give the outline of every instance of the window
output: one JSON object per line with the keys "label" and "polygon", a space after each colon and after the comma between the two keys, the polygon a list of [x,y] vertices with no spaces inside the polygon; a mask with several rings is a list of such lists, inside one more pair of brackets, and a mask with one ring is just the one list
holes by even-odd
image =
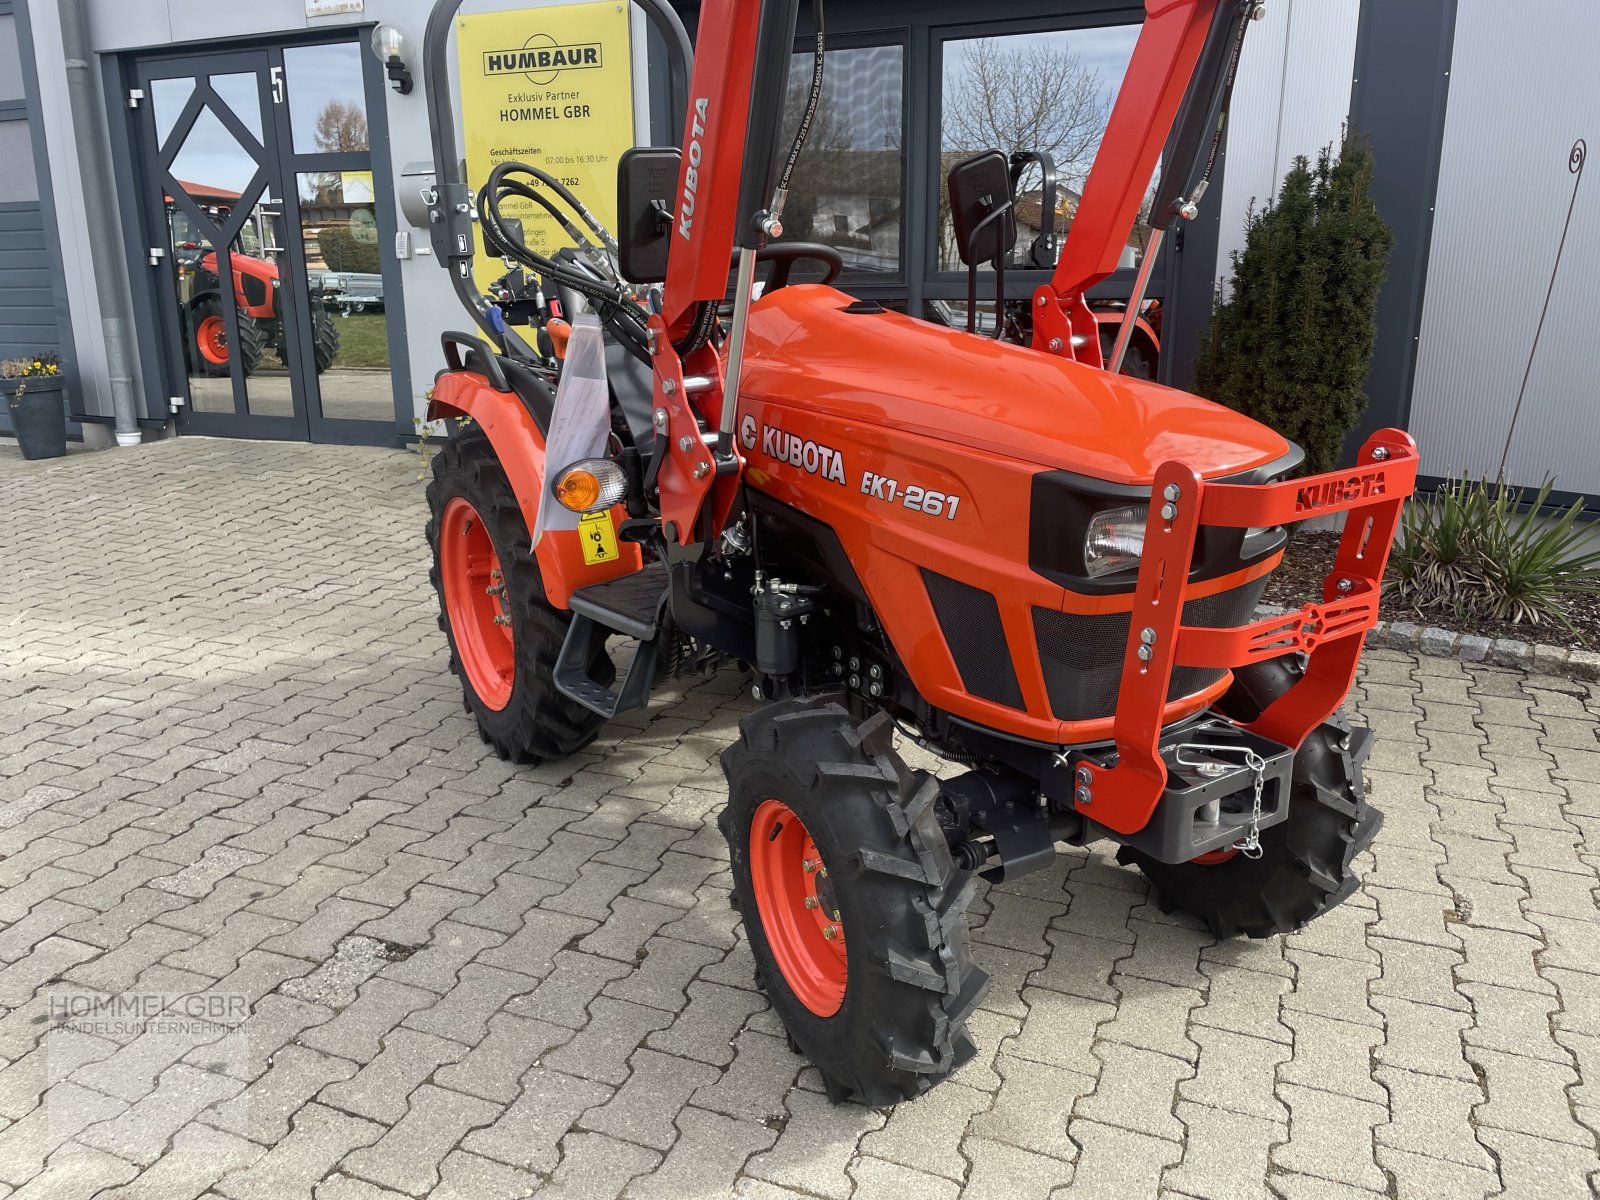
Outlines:
{"label": "window", "polygon": [[[940,190],[951,165],[978,152],[997,149],[1005,153],[1045,152],[1056,165],[1055,226],[1058,244],[1070,224],[1141,28],[1131,24],[944,41],[943,46]],[[1038,170],[1030,167],[1017,182],[1018,261],[1041,232],[1047,199]],[[941,197],[937,266],[944,271],[963,270],[948,214],[948,197]],[[1131,239],[1126,265],[1135,265],[1145,230],[1140,225]]]}
{"label": "window", "polygon": [[[903,215],[904,49],[899,45],[829,50],[827,56],[824,92],[803,155],[797,165],[783,219],[786,241],[819,242],[841,251],[847,272],[870,276],[898,277],[902,270]],[[796,54],[791,62],[784,138],[780,145],[788,149],[809,97],[815,59],[813,54]]]}
{"label": "window", "polygon": [[369,132],[364,94],[362,48],[356,41],[285,49],[284,54],[291,118],[293,149],[296,154],[337,153],[363,153],[369,150]]}

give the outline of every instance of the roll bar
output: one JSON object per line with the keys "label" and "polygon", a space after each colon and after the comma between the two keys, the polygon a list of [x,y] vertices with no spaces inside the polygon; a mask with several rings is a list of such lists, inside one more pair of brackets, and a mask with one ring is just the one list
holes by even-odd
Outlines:
{"label": "roll bar", "polygon": [[[486,302],[476,287],[472,271],[474,252],[474,198],[465,176],[465,166],[457,143],[454,106],[450,90],[449,39],[453,23],[465,0],[437,0],[430,14],[424,40],[424,80],[434,158],[435,183],[429,206],[432,245],[439,264],[449,270],[456,293],[477,324],[498,343],[503,336],[491,323]],[[685,26],[666,0],[634,0],[665,40],[675,97],[687,97],[693,65],[693,49]]]}

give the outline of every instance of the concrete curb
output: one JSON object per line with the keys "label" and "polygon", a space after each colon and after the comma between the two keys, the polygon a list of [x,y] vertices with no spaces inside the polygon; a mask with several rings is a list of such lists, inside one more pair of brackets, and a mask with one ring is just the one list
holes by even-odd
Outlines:
{"label": "concrete curb", "polygon": [[[1494,639],[1401,621],[1381,621],[1367,634],[1366,645],[1420,653],[1432,657],[1456,658],[1469,663],[1480,663],[1591,682],[1600,682],[1600,653],[1586,650],[1574,650],[1504,638]],[[1259,616],[1279,616],[1292,610],[1278,606],[1264,605],[1257,609]]]}

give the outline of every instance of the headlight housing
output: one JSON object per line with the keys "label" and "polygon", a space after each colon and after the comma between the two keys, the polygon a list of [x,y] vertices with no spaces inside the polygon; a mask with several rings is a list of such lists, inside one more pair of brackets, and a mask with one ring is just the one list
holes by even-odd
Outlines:
{"label": "headlight housing", "polygon": [[606,511],[623,500],[627,491],[627,478],[621,467],[609,458],[583,460],[568,467],[557,476],[552,485],[552,491],[558,502],[571,511],[584,514]]}
{"label": "headlight housing", "polygon": [[1086,566],[1092,579],[1138,567],[1142,555],[1149,509],[1144,503],[1103,511],[1095,515],[1089,522],[1084,553]]}

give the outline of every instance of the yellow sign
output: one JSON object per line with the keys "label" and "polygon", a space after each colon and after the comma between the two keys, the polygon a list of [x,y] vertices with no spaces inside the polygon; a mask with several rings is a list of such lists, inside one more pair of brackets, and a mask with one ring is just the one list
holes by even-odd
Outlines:
{"label": "yellow sign", "polygon": [[[468,179],[474,193],[485,184],[491,171],[503,161],[521,161],[543,169],[575,194],[604,225],[615,230],[618,158],[634,144],[633,70],[630,31],[631,5],[624,0],[607,0],[464,16],[458,19],[458,47]],[[526,245],[547,257],[573,242],[542,207],[528,200],[510,199],[501,207],[505,217],[522,220]],[[476,277],[484,288],[505,274],[501,260],[486,256],[479,233]]]}
{"label": "yellow sign", "polygon": [[582,516],[579,525],[580,540],[586,565],[593,566],[616,561],[619,555],[614,522],[609,511]]}

